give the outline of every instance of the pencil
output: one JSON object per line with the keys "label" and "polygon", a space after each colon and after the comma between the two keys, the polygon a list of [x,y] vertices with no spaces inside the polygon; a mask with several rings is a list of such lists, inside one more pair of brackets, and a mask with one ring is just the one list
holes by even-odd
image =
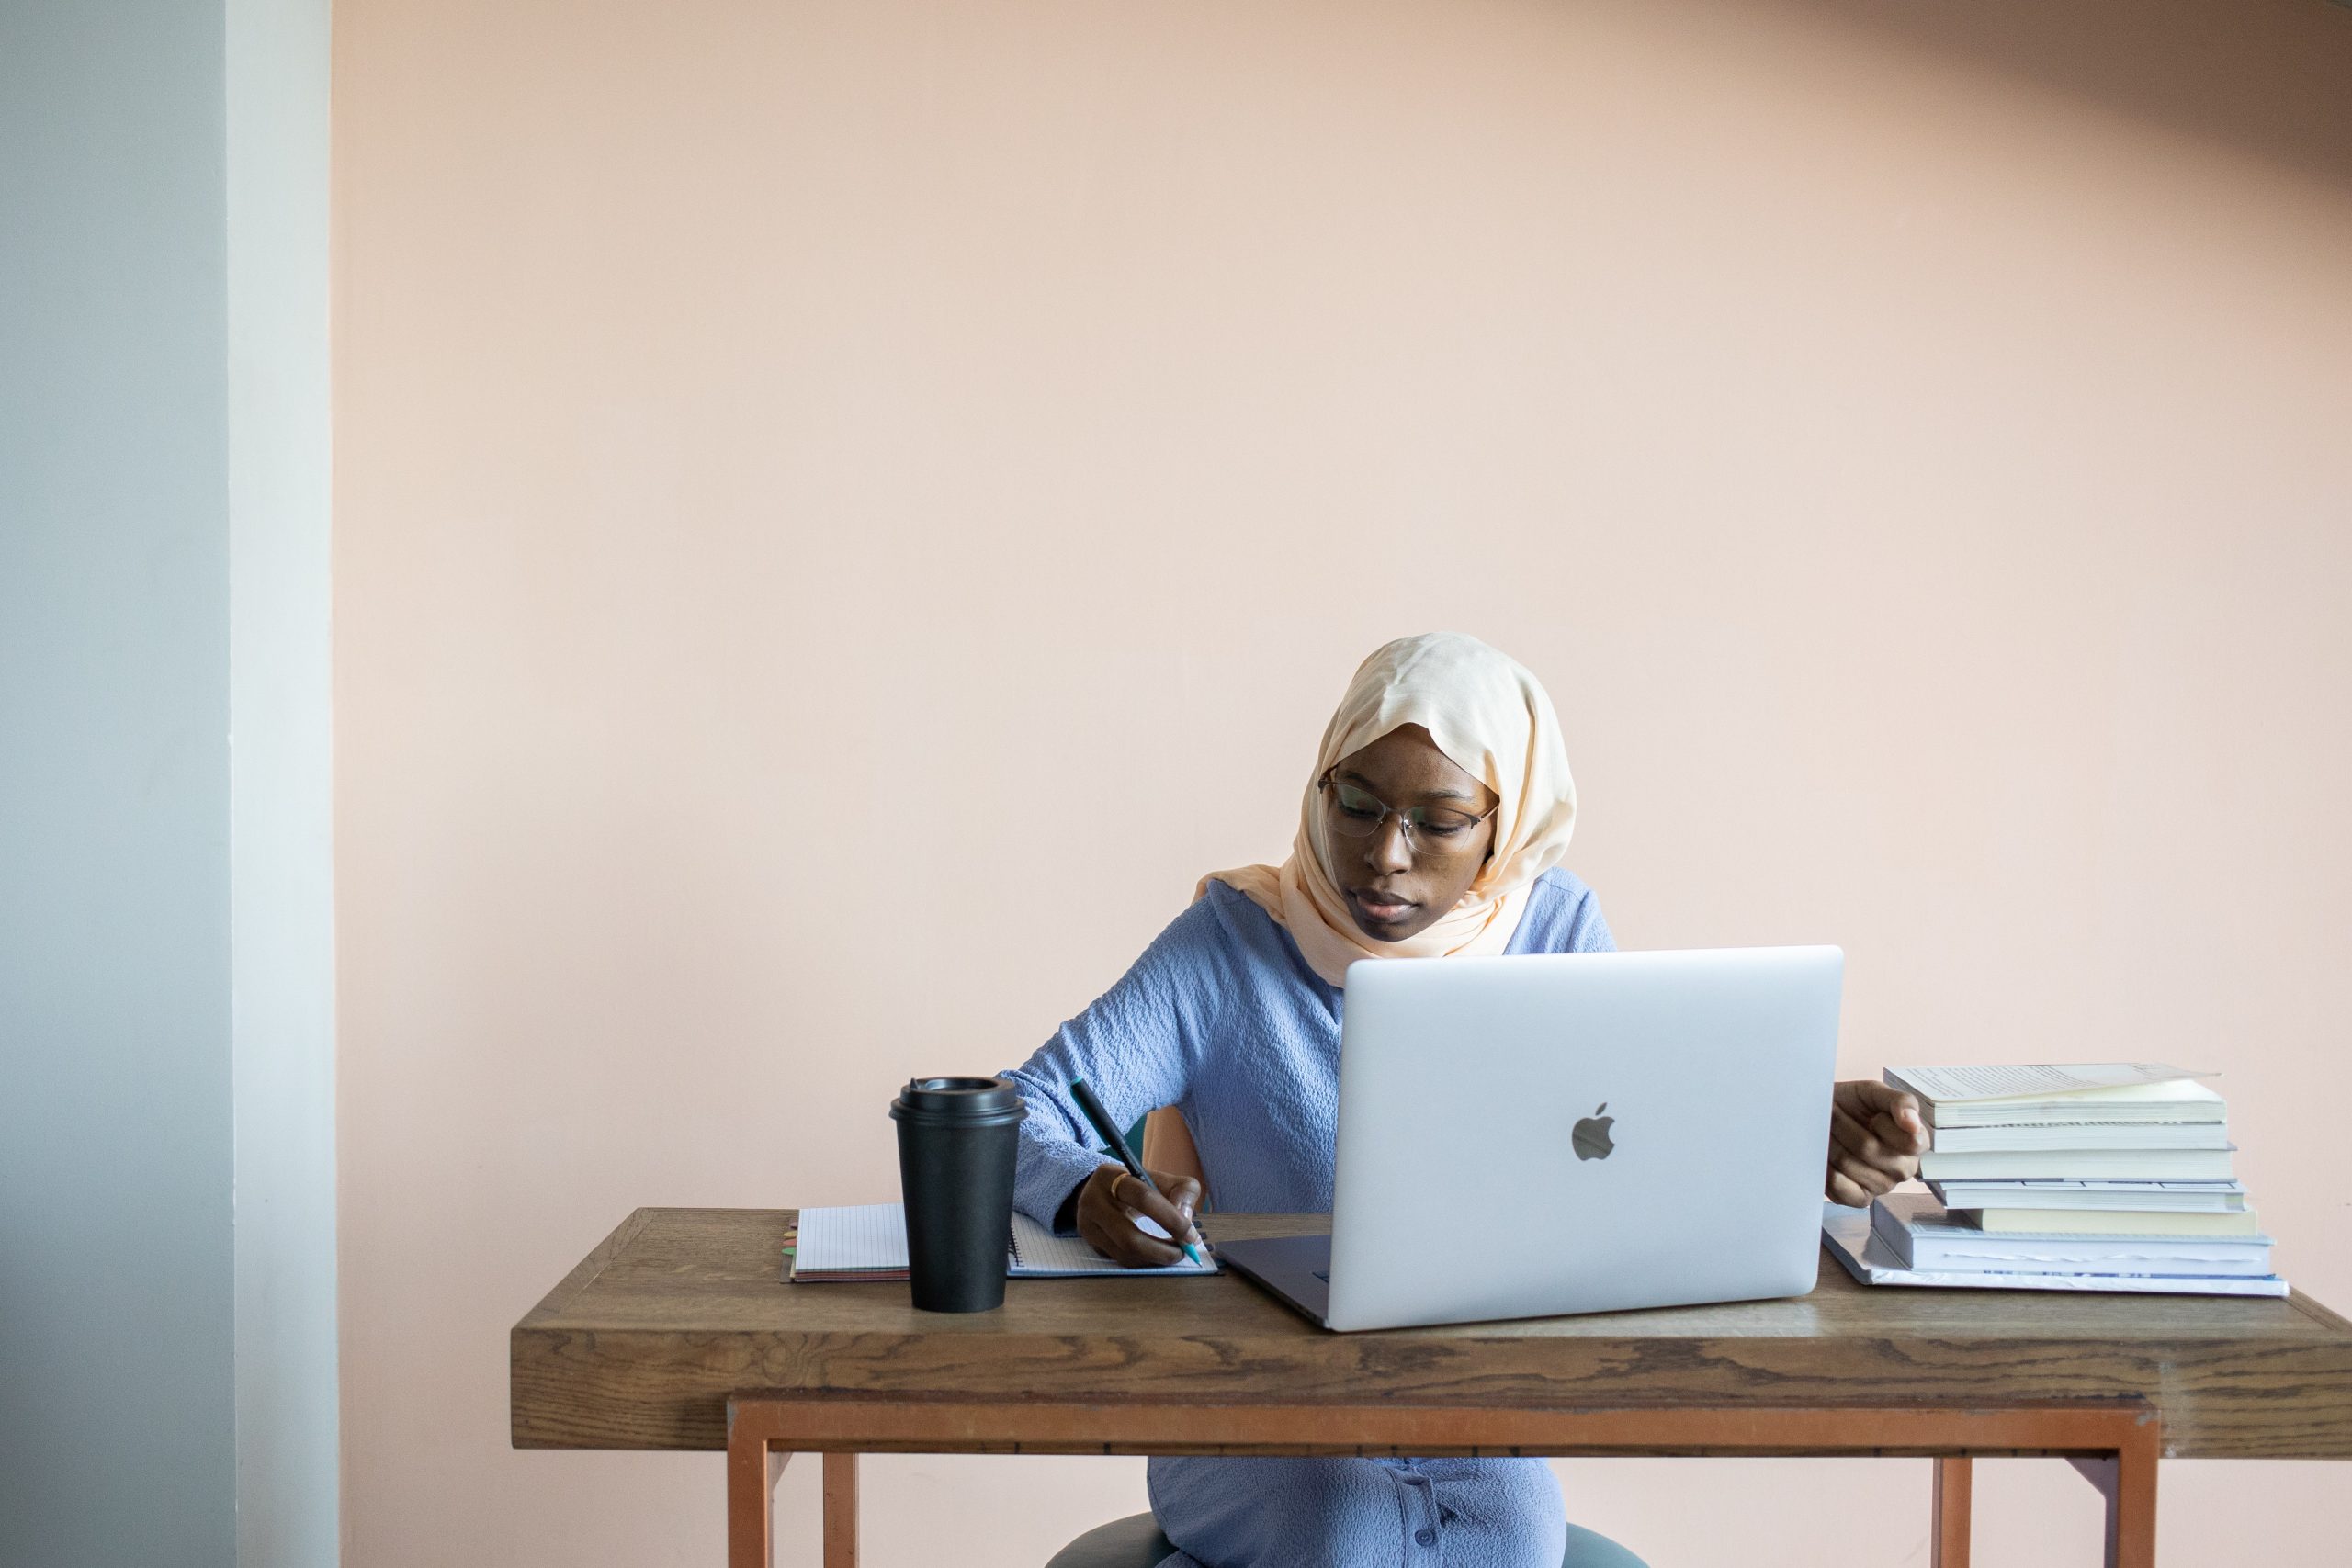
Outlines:
{"label": "pencil", "polygon": [[[1142,1180],[1156,1192],[1160,1191],[1145,1169],[1124,1136],[1083,1079],[1073,1079],[1070,1084],[1071,1094],[1096,1132],[1130,1174]],[[1188,1258],[1196,1265],[1203,1261],[1200,1252],[1192,1242],[1180,1240],[1179,1244]],[[1187,1234],[1197,1235],[1196,1227]]]}

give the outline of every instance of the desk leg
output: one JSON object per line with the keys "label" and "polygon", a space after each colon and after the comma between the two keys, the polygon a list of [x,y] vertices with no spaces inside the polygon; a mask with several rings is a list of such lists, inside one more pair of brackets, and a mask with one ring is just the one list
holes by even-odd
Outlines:
{"label": "desk leg", "polygon": [[1934,1459],[1930,1568],[1970,1568],[1973,1486],[1973,1459],[1963,1456]]}
{"label": "desk leg", "polygon": [[[774,1568],[773,1495],[775,1484],[792,1454],[774,1448],[770,1438],[750,1423],[737,1423],[730,1410],[728,1458],[728,1568]],[[853,1451],[823,1454],[822,1568],[858,1568],[858,1458]]]}
{"label": "desk leg", "polygon": [[2105,1568],[2154,1568],[2156,1525],[2155,1495],[2159,1446],[2158,1436],[2152,1425],[2143,1428],[2113,1458],[2078,1459],[2070,1461],[2105,1497],[2107,1506]]}
{"label": "desk leg", "polygon": [[771,1450],[764,1439],[731,1430],[728,1456],[728,1513],[729,1568],[773,1568],[772,1507],[775,1483],[791,1455]]}
{"label": "desk leg", "polygon": [[853,1452],[828,1453],[823,1456],[823,1568],[857,1568],[859,1553],[858,1536],[858,1456]]}

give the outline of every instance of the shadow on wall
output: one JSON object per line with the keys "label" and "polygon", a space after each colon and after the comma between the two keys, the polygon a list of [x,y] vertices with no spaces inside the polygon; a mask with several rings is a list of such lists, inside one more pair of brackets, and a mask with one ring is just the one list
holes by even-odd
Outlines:
{"label": "shadow on wall", "polygon": [[1939,58],[1997,70],[2185,137],[2200,139],[2352,190],[2352,6],[2340,0],[1770,0],[1787,11],[1838,23]]}

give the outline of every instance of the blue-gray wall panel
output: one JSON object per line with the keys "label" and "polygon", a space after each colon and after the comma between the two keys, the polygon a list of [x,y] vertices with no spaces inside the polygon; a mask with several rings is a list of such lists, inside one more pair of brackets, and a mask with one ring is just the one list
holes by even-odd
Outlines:
{"label": "blue-gray wall panel", "polygon": [[57,1568],[152,1562],[224,1568],[233,1561],[229,947],[228,570],[225,434],[223,49],[220,4],[0,3],[0,1562]]}

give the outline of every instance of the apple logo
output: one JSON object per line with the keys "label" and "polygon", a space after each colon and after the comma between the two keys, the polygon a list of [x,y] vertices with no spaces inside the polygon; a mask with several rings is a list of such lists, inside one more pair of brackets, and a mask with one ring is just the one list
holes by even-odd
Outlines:
{"label": "apple logo", "polygon": [[1579,1120],[1572,1127],[1572,1143],[1578,1160],[1605,1159],[1614,1151],[1610,1128],[1615,1119],[1600,1114],[1607,1109],[1605,1101],[1597,1107],[1593,1116]]}

